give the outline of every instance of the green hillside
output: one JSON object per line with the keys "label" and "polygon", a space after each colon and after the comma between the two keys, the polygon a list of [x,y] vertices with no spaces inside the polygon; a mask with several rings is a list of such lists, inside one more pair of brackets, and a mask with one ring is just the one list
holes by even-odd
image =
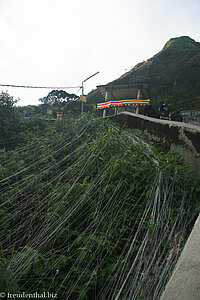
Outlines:
{"label": "green hillside", "polygon": [[[117,84],[140,83],[148,83],[149,87],[149,96],[153,101],[155,105],[167,98],[170,100],[172,108],[181,107],[185,109],[200,109],[200,43],[196,42],[192,38],[185,36],[177,38],[173,38],[168,41],[160,52],[146,61],[139,63],[131,70],[109,84]],[[94,101],[98,99],[102,99],[102,96],[97,92],[93,92],[87,96],[90,102]]]}
{"label": "green hillside", "polygon": [[179,156],[173,153],[164,154],[143,137],[132,131],[122,129],[108,120],[102,119],[95,119],[90,115],[86,115],[82,118],[77,120],[69,116],[51,123],[38,123],[38,120],[25,120],[23,133],[27,137],[22,141],[16,141],[14,150],[0,149],[0,189],[1,193],[0,206],[0,293],[38,293],[49,292],[55,294],[59,300],[127,299],[140,300],[158,299],[174,267],[199,211],[199,182],[183,165]]}

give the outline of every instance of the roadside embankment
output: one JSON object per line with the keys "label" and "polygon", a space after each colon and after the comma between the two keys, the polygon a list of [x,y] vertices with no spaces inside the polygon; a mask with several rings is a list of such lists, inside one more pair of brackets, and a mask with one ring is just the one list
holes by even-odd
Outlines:
{"label": "roadside embankment", "polygon": [[164,120],[153,118],[148,117],[141,115],[135,114],[128,112],[123,112],[117,115],[108,117],[114,121],[118,122],[120,125],[125,126],[131,129],[136,129],[143,133],[147,135],[151,140],[163,145],[168,152],[170,150],[181,154],[185,163],[185,164],[189,166],[191,170],[195,170],[200,175],[200,126],[193,125],[180,122]]}

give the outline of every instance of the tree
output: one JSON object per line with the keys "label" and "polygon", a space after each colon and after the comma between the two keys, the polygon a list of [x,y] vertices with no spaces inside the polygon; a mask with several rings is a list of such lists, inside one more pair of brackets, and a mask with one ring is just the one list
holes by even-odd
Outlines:
{"label": "tree", "polygon": [[79,98],[78,96],[74,94],[70,94],[65,91],[61,90],[52,90],[47,96],[39,99],[43,104],[46,104],[52,106],[58,107],[62,107],[69,101],[74,101],[78,99]]}
{"label": "tree", "polygon": [[21,122],[20,119],[20,115],[14,106],[17,102],[19,100],[16,100],[6,92],[1,92],[0,95],[0,145],[1,149],[3,147],[10,148],[14,146],[17,140],[18,136],[17,136],[20,130],[20,126]]}

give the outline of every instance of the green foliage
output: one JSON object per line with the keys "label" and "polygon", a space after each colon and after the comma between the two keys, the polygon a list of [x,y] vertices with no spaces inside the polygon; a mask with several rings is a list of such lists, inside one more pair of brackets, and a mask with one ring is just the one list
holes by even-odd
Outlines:
{"label": "green foliage", "polygon": [[[77,120],[69,113],[65,118],[48,126],[43,119],[23,120],[24,131],[29,133],[25,147],[17,147],[13,151],[0,150],[0,165],[1,197],[0,223],[2,242],[1,258],[3,262],[2,267],[2,284],[10,291],[9,280],[25,292],[33,292],[33,287],[37,287],[37,292],[50,291],[58,291],[60,299],[94,299],[102,294],[102,299],[111,299],[117,292],[131,270],[132,262],[137,261],[137,256],[141,258],[130,273],[132,279],[138,267],[148,268],[148,262],[157,243],[156,237],[164,236],[159,251],[152,254],[159,263],[156,273],[162,272],[162,265],[172,247],[173,243],[164,231],[167,222],[167,230],[174,230],[174,220],[180,220],[172,236],[180,236],[183,231],[187,232],[198,211],[199,195],[198,179],[194,180],[192,176],[183,165],[180,156],[170,153],[162,153],[138,134],[121,129],[107,120],[99,119],[94,120],[89,114]],[[128,280],[120,299],[125,299],[130,280]],[[144,250],[144,236],[149,236],[146,250]],[[159,205],[162,209],[163,215],[159,215]],[[181,201],[184,194],[185,200],[184,205]],[[157,207],[155,200],[156,196],[159,201]],[[148,289],[154,291],[154,285]],[[140,299],[146,296],[141,294]],[[171,216],[167,220],[165,216]]]}
{"label": "green foliage", "polygon": [[61,90],[52,90],[47,96],[40,99],[41,102],[45,104],[47,104],[51,106],[62,107],[65,105],[66,105],[67,101],[72,101],[77,99],[78,97],[78,96],[74,94],[70,94],[65,91]]}
{"label": "green foliage", "polygon": [[0,97],[0,147],[5,147],[10,148],[14,146],[15,146],[18,141],[18,136],[17,138],[18,133],[20,130],[20,116],[14,106],[17,102],[17,100],[14,100],[12,96],[11,96],[6,92],[1,92]]}
{"label": "green foliage", "polygon": [[[4,292],[5,293],[9,291],[12,293],[17,293],[20,291],[19,287],[16,282],[12,269],[7,268],[6,264],[9,259],[6,258],[4,252],[2,251],[0,251],[0,292]],[[10,251],[7,251],[8,258],[9,258],[9,254],[13,254],[13,249],[10,249]]]}

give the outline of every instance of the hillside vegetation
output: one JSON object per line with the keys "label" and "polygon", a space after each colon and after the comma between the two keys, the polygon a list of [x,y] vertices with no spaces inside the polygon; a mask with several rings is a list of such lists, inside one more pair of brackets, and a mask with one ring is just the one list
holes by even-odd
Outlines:
{"label": "hillside vegetation", "polygon": [[0,213],[0,292],[19,293],[49,292],[57,294],[58,299],[90,300],[95,299],[158,299],[178,258],[199,211],[199,181],[183,166],[181,158],[173,153],[163,153],[136,132],[121,129],[115,124],[103,119],[96,119],[91,115],[86,115],[79,120],[69,116],[50,124],[49,122],[39,123],[30,119],[24,121],[24,136],[23,143],[16,142],[12,145],[12,149],[1,148],[0,153],[0,188],[1,192]]}

